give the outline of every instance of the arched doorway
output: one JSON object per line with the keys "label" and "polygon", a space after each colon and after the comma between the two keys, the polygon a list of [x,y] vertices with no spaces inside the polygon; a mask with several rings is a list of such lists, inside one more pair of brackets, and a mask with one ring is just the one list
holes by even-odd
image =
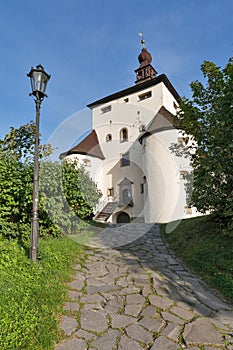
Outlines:
{"label": "arched doorway", "polygon": [[117,218],[116,222],[117,220],[117,223],[129,223],[130,221],[130,217],[126,212],[122,212],[118,214]]}

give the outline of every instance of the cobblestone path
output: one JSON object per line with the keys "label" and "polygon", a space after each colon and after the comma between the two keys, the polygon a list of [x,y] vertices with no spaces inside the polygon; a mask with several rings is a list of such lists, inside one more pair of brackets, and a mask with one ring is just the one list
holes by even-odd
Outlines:
{"label": "cobblestone path", "polygon": [[[211,350],[224,349],[233,350],[233,319],[232,306],[225,303],[215,296],[176,260],[168,252],[160,237],[159,226],[152,226],[148,232],[133,242],[119,248],[91,248],[87,251],[88,256],[84,267],[77,265],[73,280],[69,284],[68,299],[64,307],[65,311],[60,324],[66,339],[56,346],[54,350],[140,350],[144,349],[157,350],[176,350],[181,349],[198,350]],[[136,229],[133,225],[128,225],[126,232],[134,234]]]}

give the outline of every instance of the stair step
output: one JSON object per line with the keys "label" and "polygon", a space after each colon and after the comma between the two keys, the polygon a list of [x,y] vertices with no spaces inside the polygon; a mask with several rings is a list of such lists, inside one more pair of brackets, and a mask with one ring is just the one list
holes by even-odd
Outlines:
{"label": "stair step", "polygon": [[95,218],[96,220],[100,219],[106,221],[108,218],[113,212],[117,204],[117,202],[108,202],[103,208],[96,216]]}

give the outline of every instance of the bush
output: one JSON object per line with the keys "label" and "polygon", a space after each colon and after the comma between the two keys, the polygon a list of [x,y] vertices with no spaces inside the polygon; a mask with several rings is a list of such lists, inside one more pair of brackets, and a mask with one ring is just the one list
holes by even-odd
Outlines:
{"label": "bush", "polygon": [[[39,168],[40,191],[39,200],[39,214],[40,236],[51,235],[55,237],[61,235],[61,232],[68,233],[76,233],[84,228],[86,218],[91,216],[93,209],[96,205],[100,196],[95,183],[91,180],[84,167],[82,167],[75,161],[71,162],[65,161],[61,163],[48,161],[46,157],[51,153],[51,145],[45,145],[40,147],[39,157],[40,161]],[[33,122],[26,124],[17,129],[11,128],[10,133],[5,136],[3,140],[0,139],[0,225],[3,229],[4,235],[10,238],[17,238],[20,240],[25,240],[26,231],[30,236],[30,231],[26,226],[31,225],[32,207],[33,179],[34,166],[33,161],[35,130],[35,126]]]}

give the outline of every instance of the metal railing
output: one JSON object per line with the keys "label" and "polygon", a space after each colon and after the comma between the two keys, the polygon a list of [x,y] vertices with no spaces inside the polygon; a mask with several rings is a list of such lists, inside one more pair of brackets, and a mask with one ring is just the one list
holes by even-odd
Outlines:
{"label": "metal railing", "polygon": [[119,201],[119,197],[118,196],[112,197],[114,196],[107,196],[107,197],[100,201],[97,205],[94,213],[96,217],[100,212],[101,212],[108,203],[118,202]]}

